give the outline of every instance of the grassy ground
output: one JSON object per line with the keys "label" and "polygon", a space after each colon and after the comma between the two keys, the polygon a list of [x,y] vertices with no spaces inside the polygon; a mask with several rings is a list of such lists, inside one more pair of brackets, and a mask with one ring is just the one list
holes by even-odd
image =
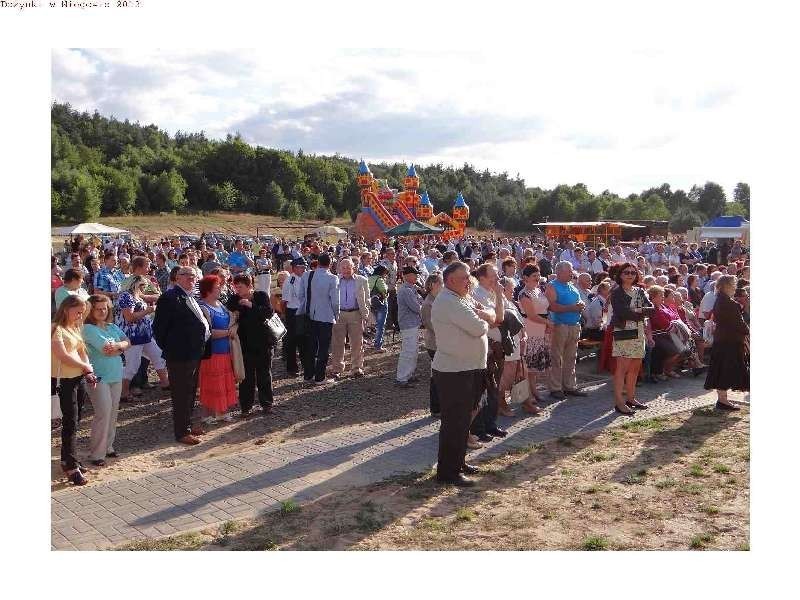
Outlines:
{"label": "grassy ground", "polygon": [[475,488],[462,490],[437,486],[429,473],[391,479],[375,485],[332,493],[304,506],[286,501],[280,510],[256,520],[228,522],[219,527],[163,539],[140,542],[123,547],[132,550],[190,550],[357,549],[411,550],[416,549],[527,550],[531,549],[626,550],[749,550],[749,410],[745,408],[738,415],[706,409],[632,423],[598,433],[554,440],[484,463]]}

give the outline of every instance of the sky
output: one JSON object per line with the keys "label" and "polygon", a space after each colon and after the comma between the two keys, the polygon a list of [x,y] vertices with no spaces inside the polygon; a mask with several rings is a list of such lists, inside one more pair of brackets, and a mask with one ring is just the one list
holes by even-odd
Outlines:
{"label": "sky", "polygon": [[251,144],[319,154],[339,154],[372,162],[394,161],[461,166],[467,162],[478,168],[522,176],[527,185],[545,188],[582,182],[595,194],[607,189],[623,196],[665,183],[685,190],[710,180],[721,184],[730,198],[737,181],[749,182],[748,166],[740,147],[749,98],[734,55],[708,52],[699,57],[688,50],[606,48],[600,43],[593,51],[553,48],[552,53],[500,50],[436,51],[345,49],[281,55],[269,49],[186,50],[56,49],[52,52],[52,101],[69,102],[74,108],[161,127],[170,133],[203,131],[214,139],[237,132]]}

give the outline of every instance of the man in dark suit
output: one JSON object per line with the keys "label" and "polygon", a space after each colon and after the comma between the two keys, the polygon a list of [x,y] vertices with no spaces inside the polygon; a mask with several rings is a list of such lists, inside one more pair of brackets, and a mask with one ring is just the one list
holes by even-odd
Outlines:
{"label": "man in dark suit", "polygon": [[195,398],[199,365],[204,352],[206,342],[210,337],[209,325],[192,293],[195,285],[196,273],[192,267],[181,267],[177,272],[177,285],[160,296],[157,302],[153,326],[153,331],[156,342],[162,350],[162,355],[165,360],[170,380],[175,440],[188,445],[196,445],[201,441],[194,436],[191,427],[191,416]]}

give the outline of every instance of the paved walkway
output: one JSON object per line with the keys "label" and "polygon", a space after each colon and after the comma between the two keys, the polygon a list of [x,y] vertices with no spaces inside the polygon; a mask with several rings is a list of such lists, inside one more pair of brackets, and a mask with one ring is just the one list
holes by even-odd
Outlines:
{"label": "paved walkway", "polygon": [[[233,519],[250,517],[279,508],[282,500],[293,499],[301,503],[311,501],[329,492],[368,484],[402,472],[426,471],[436,463],[439,422],[427,416],[353,428],[344,433],[335,433],[162,470],[140,478],[119,480],[83,488],[71,488],[52,493],[51,549],[105,549],[138,539],[153,538],[201,529]],[[470,462],[499,455],[509,450],[558,437],[622,424],[630,419],[610,411],[610,381],[586,386],[591,396],[552,403],[536,418],[500,418],[500,425],[508,429],[509,436],[494,441],[469,456]],[[685,411],[714,403],[715,396],[702,390],[703,376],[640,387],[638,398],[652,407],[637,414],[639,419]]]}

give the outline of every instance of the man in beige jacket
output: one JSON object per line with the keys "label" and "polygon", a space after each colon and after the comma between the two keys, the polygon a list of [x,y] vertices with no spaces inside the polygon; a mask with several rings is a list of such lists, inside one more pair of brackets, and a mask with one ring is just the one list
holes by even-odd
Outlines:
{"label": "man in beige jacket", "polygon": [[360,377],[364,375],[363,368],[363,335],[366,322],[369,316],[369,294],[367,278],[354,273],[353,263],[348,257],[339,261],[337,268],[339,279],[340,309],[340,317],[333,327],[331,347],[332,357],[330,368],[335,378],[340,379],[343,375],[345,364],[344,360],[345,342],[349,337],[352,359],[351,369],[354,377]]}
{"label": "man in beige jacket", "polygon": [[432,365],[434,382],[439,395],[441,414],[437,476],[438,482],[460,486],[471,486],[475,483],[463,475],[478,472],[475,467],[465,463],[467,440],[473,411],[478,405],[486,386],[486,375],[488,344],[487,333],[490,325],[494,325],[496,317],[495,312],[476,308],[468,297],[469,281],[469,271],[466,264],[456,261],[446,267],[443,274],[445,288],[436,296],[431,309],[431,321],[436,337],[436,351]]}

